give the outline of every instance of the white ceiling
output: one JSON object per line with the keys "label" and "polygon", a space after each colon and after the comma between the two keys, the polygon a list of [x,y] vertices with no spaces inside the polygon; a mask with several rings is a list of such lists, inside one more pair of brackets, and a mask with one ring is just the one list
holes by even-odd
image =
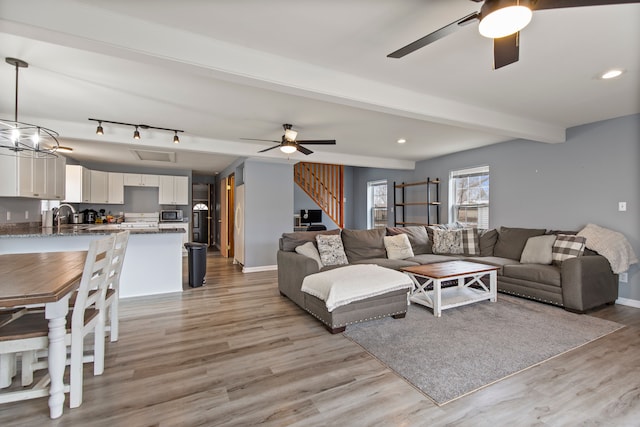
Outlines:
{"label": "white ceiling", "polygon": [[[516,138],[549,143],[562,143],[567,127],[640,112],[640,4],[633,4],[536,11],[531,24],[521,32],[520,62],[492,71],[492,41],[479,36],[476,23],[401,59],[389,59],[385,55],[479,8],[479,4],[466,0],[323,0],[211,0],[136,0],[57,0],[0,0],[0,56],[23,59],[31,65],[20,71],[19,119],[47,126],[59,132],[61,144],[73,147],[76,160],[189,169],[208,174],[219,172],[239,157],[253,156],[293,162],[302,160],[352,165],[411,169],[416,161]],[[280,140],[282,123],[292,123],[302,139],[337,139],[337,146],[308,146],[316,152],[308,157],[296,152],[289,160],[278,150],[256,153],[272,144],[242,141],[242,137]],[[104,125],[106,135],[96,136],[94,118],[185,130],[177,147],[171,141],[173,133],[142,130],[142,139],[133,143],[132,128]],[[0,117],[13,118],[14,68],[0,63]],[[140,161],[129,150],[133,149],[176,152],[175,163]],[[598,74],[614,66],[627,70],[620,78],[608,81],[597,79]],[[407,144],[397,145],[397,138],[407,138]]]}

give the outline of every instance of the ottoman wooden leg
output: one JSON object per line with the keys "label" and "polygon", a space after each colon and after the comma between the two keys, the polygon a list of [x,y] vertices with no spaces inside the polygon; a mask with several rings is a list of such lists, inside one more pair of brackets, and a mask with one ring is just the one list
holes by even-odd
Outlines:
{"label": "ottoman wooden leg", "polygon": [[335,334],[344,332],[346,330],[346,326],[336,328],[332,328],[326,325],[325,324],[326,329],[332,334]]}
{"label": "ottoman wooden leg", "polygon": [[398,319],[405,318],[406,316],[406,311],[405,313],[401,313],[392,315],[392,316],[394,319]]}

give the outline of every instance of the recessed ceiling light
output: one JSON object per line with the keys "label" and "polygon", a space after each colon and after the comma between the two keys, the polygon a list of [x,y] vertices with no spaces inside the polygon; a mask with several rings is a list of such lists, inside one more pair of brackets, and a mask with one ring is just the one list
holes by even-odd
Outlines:
{"label": "recessed ceiling light", "polygon": [[402,138],[398,139],[397,142],[398,144],[402,144],[406,143],[406,139]]}
{"label": "recessed ceiling light", "polygon": [[600,77],[602,79],[610,79],[618,77],[623,74],[624,71],[619,69],[611,69],[601,74]]}

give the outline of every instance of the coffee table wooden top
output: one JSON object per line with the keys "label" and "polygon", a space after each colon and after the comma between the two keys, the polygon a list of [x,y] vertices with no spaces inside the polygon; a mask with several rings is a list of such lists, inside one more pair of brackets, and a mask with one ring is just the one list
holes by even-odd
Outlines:
{"label": "coffee table wooden top", "polygon": [[478,263],[459,260],[452,261],[416,266],[405,267],[400,270],[402,271],[421,276],[437,279],[441,279],[460,276],[462,275],[479,273],[484,272],[488,272],[499,269],[501,267]]}

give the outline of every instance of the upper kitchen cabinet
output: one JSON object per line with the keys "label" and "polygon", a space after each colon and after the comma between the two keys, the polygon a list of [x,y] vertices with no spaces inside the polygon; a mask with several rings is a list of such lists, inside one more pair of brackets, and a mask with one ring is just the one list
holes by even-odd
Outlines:
{"label": "upper kitchen cabinet", "polygon": [[124,204],[124,178],[123,173],[108,172],[108,203],[113,204]]}
{"label": "upper kitchen cabinet", "polygon": [[127,186],[157,187],[159,186],[159,179],[158,175],[143,174],[123,173],[124,181],[124,185]]}
{"label": "upper kitchen cabinet", "polygon": [[65,179],[63,167],[66,161],[63,157],[35,157],[25,155],[21,156],[0,156],[0,196],[7,197],[26,197],[42,199],[62,199],[64,195],[64,187]]}
{"label": "upper kitchen cabinet", "polygon": [[66,165],[65,201],[72,203],[91,203],[91,171],[79,165]]}
{"label": "upper kitchen cabinet", "polygon": [[188,205],[189,192],[188,185],[188,177],[184,176],[167,176],[161,175],[159,178],[159,204],[164,205]]}

